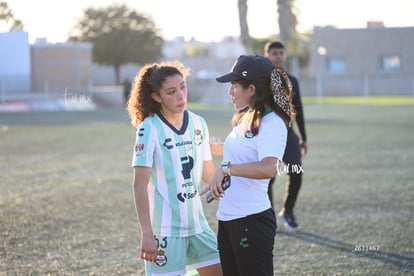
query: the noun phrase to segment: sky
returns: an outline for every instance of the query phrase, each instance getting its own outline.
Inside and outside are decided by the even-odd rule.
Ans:
[[[219,41],[226,36],[233,36],[238,37],[240,33],[237,4],[237,0],[124,0],[116,2],[122,3],[151,18],[161,31],[161,35],[166,39],[172,39],[178,36],[182,36],[187,39],[194,38],[203,42]],[[414,27],[414,17],[412,13],[414,9],[414,0],[295,0],[297,11],[298,24],[297,28],[299,32],[311,32],[314,26],[333,26],[339,28],[365,28],[367,21],[383,21],[386,27]],[[22,21],[29,36],[30,44],[38,38],[46,38],[48,42],[56,43],[66,41],[72,28],[82,16],[85,9],[91,7],[97,8],[107,6],[115,2],[114,0],[73,0],[69,1],[49,0],[38,0],[34,1],[22,0],[2,0],[7,2],[12,10],[14,17]],[[269,37],[278,33],[277,12],[277,0],[249,0],[248,5],[248,16],[249,32],[252,37]]]

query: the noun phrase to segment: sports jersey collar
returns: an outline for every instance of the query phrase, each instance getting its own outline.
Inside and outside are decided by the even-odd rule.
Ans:
[[[178,130],[170,123],[168,121],[163,115],[159,112],[156,113],[161,120],[172,130],[178,135],[180,135],[184,134],[187,128],[189,119],[188,118],[188,111],[186,110],[184,110],[183,124],[180,130]]]
[[[263,113],[263,117],[268,114],[272,112],[273,111],[270,106],[266,106]]]

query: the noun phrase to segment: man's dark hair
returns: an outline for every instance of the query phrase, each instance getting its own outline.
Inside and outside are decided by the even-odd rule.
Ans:
[[[266,43],[264,48],[264,52],[267,53],[272,49],[276,48],[277,49],[281,49],[279,48],[285,49],[285,47],[283,43],[279,41],[271,41]]]

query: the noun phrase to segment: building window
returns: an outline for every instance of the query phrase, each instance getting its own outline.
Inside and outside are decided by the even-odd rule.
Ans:
[[[381,57],[381,71],[387,73],[393,73],[400,72],[401,68],[401,60],[399,56],[397,55],[388,55],[390,56],[385,56]]]
[[[329,57],[327,60],[327,70],[329,73],[338,74],[346,73],[347,71],[347,65],[345,59],[341,57]]]

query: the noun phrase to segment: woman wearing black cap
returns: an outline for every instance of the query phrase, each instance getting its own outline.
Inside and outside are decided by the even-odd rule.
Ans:
[[[287,128],[290,124],[294,115],[293,107],[291,103],[291,88],[289,80],[286,74],[283,70],[275,68],[269,59],[259,56],[250,56],[242,55],[238,59],[229,73],[217,78],[217,81],[223,83],[230,82],[229,95],[236,110],[232,121],[233,129],[225,140],[223,150],[223,161],[220,169],[216,170],[215,176],[210,188],[210,193],[214,199],[220,199],[217,217],[219,221],[218,234],[218,242],[220,257],[224,275],[273,275],[273,250],[276,227],[275,215],[267,193],[269,180],[276,175],[278,166],[283,156],[285,148],[287,135]],[[225,175],[229,175],[231,180],[231,186],[224,192],[221,183]]]

